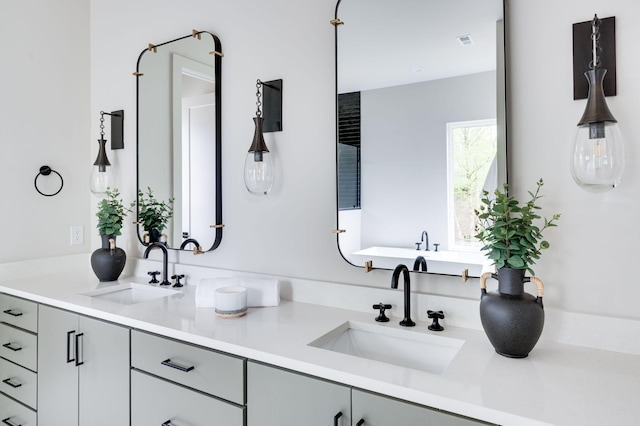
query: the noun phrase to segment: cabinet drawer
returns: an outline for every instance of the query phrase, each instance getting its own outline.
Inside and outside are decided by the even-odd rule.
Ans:
[[[400,426],[431,425],[446,426],[477,426],[490,424],[465,417],[462,417],[435,409],[356,389],[352,389],[352,415],[353,423],[364,419],[367,426],[385,426],[389,425]]]
[[[241,426],[245,425],[245,408],[221,401],[203,394],[149,375],[133,370],[131,374],[131,425],[180,425],[201,426],[210,425]]]
[[[218,397],[241,405],[245,403],[244,380],[245,363],[243,359],[169,339],[133,330],[131,337],[131,366],[136,368]]]
[[[5,425],[36,426],[36,412],[12,400],[4,395],[0,394],[0,421]]]
[[[22,330],[0,323],[0,357],[1,357],[18,364],[33,371],[37,370],[37,336]]]
[[[36,410],[37,378],[37,374],[3,359],[0,359],[0,391],[29,406]]]
[[[13,325],[35,333],[37,332],[37,314],[38,312],[37,303],[4,294],[0,295],[0,320],[1,322]]]

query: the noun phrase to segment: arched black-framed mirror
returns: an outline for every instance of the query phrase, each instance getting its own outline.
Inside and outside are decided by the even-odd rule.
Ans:
[[[412,267],[417,256],[425,257],[428,273],[479,276],[486,261],[474,239],[474,210],[483,189],[492,191],[507,181],[506,83],[505,56],[505,0],[339,0],[336,6],[337,194],[338,247],[345,260],[358,267],[372,261],[373,268],[392,269],[400,262]]]
[[[220,40],[211,32],[194,30],[191,34],[156,45],[150,44],[139,56],[136,69],[137,83],[137,188],[146,195],[149,187],[158,201],[173,199],[173,215],[165,229],[159,231],[160,238],[169,248],[191,250],[199,246],[204,250],[215,250],[222,240],[221,150],[221,71],[222,50]],[[138,238],[145,245],[149,245],[151,232],[138,223]],[[140,206],[138,202],[138,217],[140,217]]]

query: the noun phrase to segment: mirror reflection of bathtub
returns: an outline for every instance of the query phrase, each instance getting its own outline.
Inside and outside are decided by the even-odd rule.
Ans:
[[[339,0],[335,16],[346,24],[336,28],[337,138],[337,214],[338,248],[342,256],[354,266],[365,266],[352,253],[371,247],[406,247],[411,251],[424,229],[429,233],[430,251],[437,242],[441,251],[466,252],[474,245],[475,223],[474,209],[479,208],[483,188],[490,193],[507,181],[507,119],[505,57],[505,0],[424,0],[409,2],[386,0]],[[464,269],[477,270],[474,264],[443,267],[446,272],[437,272],[435,261],[429,262],[428,272],[461,275]],[[389,265],[382,255],[378,260],[372,258],[375,268],[395,268],[396,262]],[[473,44],[461,45],[457,36],[468,34]]]
[[[428,251],[405,248],[373,246],[351,253],[350,260],[355,264],[363,264],[367,261],[373,261],[373,268],[393,269],[399,264],[406,264],[411,270],[415,260],[418,256],[424,257],[427,263],[428,271],[430,273],[461,276],[464,269],[468,269],[468,276],[473,277],[480,277],[483,272],[492,270],[490,264],[491,262],[486,256],[479,252],[447,251]]]

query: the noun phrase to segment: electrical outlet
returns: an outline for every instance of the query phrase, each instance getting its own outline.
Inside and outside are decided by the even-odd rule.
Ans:
[[[83,226],[79,225],[72,225],[71,228],[71,233],[70,244],[73,245],[79,245],[83,244]]]

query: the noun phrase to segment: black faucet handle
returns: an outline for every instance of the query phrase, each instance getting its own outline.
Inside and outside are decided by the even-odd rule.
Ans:
[[[420,250],[420,245],[421,247],[422,242],[417,242],[415,243],[416,247],[417,252],[418,251]]]
[[[434,251],[437,252],[439,251],[439,247],[440,243],[435,243],[433,244],[434,246]]]
[[[183,287],[183,285],[180,281],[181,279],[185,277],[185,275],[183,274],[176,275],[178,274],[170,276],[172,279],[176,280],[175,285],[174,283],[173,287]]]
[[[376,321],[381,322],[388,322],[389,318],[385,316],[385,310],[393,308],[392,307],[392,305],[388,304],[384,304],[381,302],[378,304],[376,304],[371,307],[374,309],[379,309],[379,313],[378,317],[375,318]]]
[[[152,276],[152,279],[148,282],[151,284],[155,284],[159,283],[159,281],[156,276],[160,274],[160,271],[151,271],[147,273],[149,274],[147,275]]]
[[[433,319],[433,322],[428,327],[429,330],[436,331],[440,331],[444,330],[444,326],[443,328],[439,323],[439,320],[445,318],[443,311],[436,311],[428,310],[427,312],[428,318]]]

